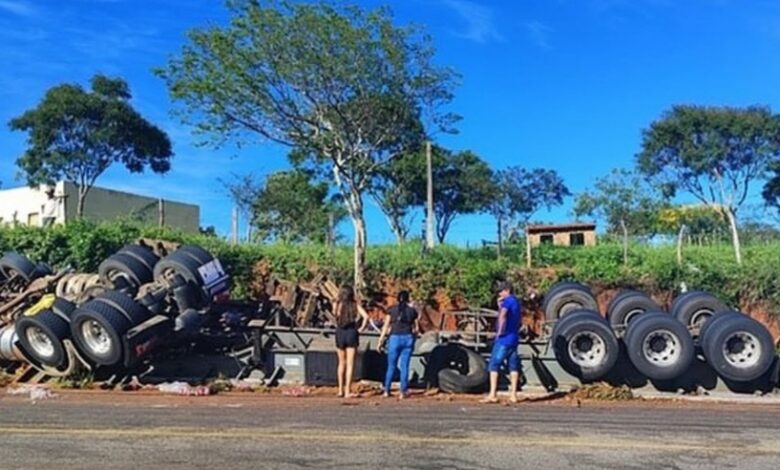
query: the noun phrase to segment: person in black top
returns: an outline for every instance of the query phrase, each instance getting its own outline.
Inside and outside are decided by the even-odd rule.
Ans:
[[[338,298],[334,306],[334,311],[337,325],[335,339],[337,351],[338,363],[337,373],[338,377],[338,397],[352,398],[351,388],[356,352],[359,342],[359,337],[357,323],[359,317],[361,321],[360,331],[364,331],[369,319],[368,315],[361,305],[356,301],[354,289],[350,286],[343,286],[340,290]]]
[[[393,378],[396,368],[400,366],[400,398],[408,397],[409,365],[414,346],[415,335],[419,330],[418,314],[411,302],[409,291],[402,291],[397,295],[398,304],[391,308],[385,318],[378,344],[381,346],[389,331],[389,338],[387,347],[388,363],[384,386],[384,396],[389,397]]]

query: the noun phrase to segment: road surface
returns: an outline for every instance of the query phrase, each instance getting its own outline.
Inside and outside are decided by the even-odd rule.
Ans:
[[[23,397],[0,394],[0,469],[156,469],[222,468],[229,469],[393,468],[428,469],[444,468],[505,469],[706,468],[776,469],[780,458],[780,406],[642,402],[622,403],[571,402],[567,401],[524,403],[514,406],[482,405],[466,400],[451,401],[417,398],[402,402],[372,398],[347,401],[322,397],[297,398],[251,394],[230,394],[211,397],[185,397],[113,392],[61,393],[58,397],[33,404]]]

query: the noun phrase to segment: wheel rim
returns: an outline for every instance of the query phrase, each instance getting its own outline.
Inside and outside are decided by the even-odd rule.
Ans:
[[[564,304],[563,304],[559,310],[559,317],[561,317],[570,312],[576,310],[582,309],[583,307],[584,306],[580,303],[576,302],[568,302]]]
[[[94,353],[98,355],[105,355],[111,350],[112,341],[106,329],[101,324],[94,320],[88,320],[81,324],[82,337],[87,347]]]
[[[645,313],[645,309],[633,309],[626,314],[624,318],[624,325],[627,325],[626,326],[632,321],[639,315]]]
[[[690,324],[692,326],[700,326],[708,319],[713,316],[714,312],[709,309],[700,309],[693,313],[691,317]]]
[[[30,346],[39,357],[50,359],[55,354],[55,347],[50,337],[40,328],[36,326],[31,326],[25,330],[25,335]]]
[[[584,331],[576,334],[570,339],[568,346],[570,359],[576,364],[581,367],[595,367],[602,363],[606,355],[606,345],[603,339],[595,333],[590,331]]]
[[[752,334],[745,331],[738,331],[727,337],[723,344],[722,352],[727,362],[731,365],[740,368],[748,368],[757,364],[761,357],[762,350],[761,345],[757,337]]]
[[[678,362],[681,354],[681,347],[680,340],[677,335],[668,330],[655,330],[646,335],[643,342],[643,354],[648,361],[659,366],[671,366]]]

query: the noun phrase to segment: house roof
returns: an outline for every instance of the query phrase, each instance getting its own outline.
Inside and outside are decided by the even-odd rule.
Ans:
[[[557,232],[589,231],[593,231],[597,228],[595,223],[569,223],[565,224],[558,224],[552,225],[546,224],[528,225],[527,228],[528,233]]]

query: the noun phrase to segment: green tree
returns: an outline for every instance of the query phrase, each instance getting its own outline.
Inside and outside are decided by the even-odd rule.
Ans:
[[[439,243],[443,243],[455,219],[462,215],[487,211],[492,198],[492,172],[488,164],[472,151],[467,150],[454,153],[439,146],[432,146],[432,163],[435,224],[436,235]],[[414,158],[408,162],[406,171],[417,176],[413,181],[414,206],[425,206],[427,198],[426,162],[424,158]]]
[[[643,132],[642,150],[637,157],[639,170],[665,188],[668,195],[673,196],[680,191],[687,192],[705,204],[722,211],[729,223],[736,262],[741,265],[742,261],[738,225],[738,210],[749,197],[751,184],[765,177],[769,166],[780,154],[780,118],[772,114],[769,108],[761,107],[735,108],[679,105],[674,107]]]
[[[414,191],[416,185],[420,184],[419,179],[425,174],[425,156],[420,152],[407,152],[393,159],[390,164],[377,171],[372,180],[368,192],[383,212],[398,243],[403,243],[409,234],[411,222],[411,214],[417,203]]]
[[[169,171],[172,154],[171,144],[167,134],[142,117],[130,104],[131,95],[127,83],[122,79],[96,75],[91,80],[91,91],[86,91],[79,85],[63,84],[50,89],[38,106],[11,120],[10,129],[28,132],[28,148],[16,162],[29,185],[52,184],[58,180],[64,179],[75,184],[78,190],[77,215],[83,216],[85,198],[97,180],[112,164],[119,163],[132,173],[141,173],[147,167],[157,174]]]
[[[775,209],[780,213],[780,160],[775,160],[769,163],[770,176],[771,176],[763,188],[762,195],[767,205]]]
[[[659,210],[664,206],[664,199],[658,191],[633,172],[623,169],[615,169],[608,176],[600,178],[596,181],[593,189],[582,193],[577,196],[575,201],[574,212],[577,217],[588,216],[596,217],[606,222],[608,233],[622,233],[624,252],[624,263],[628,264],[628,245],[629,235],[652,235],[657,231]]]
[[[324,242],[328,234],[330,216],[337,224],[345,215],[343,207],[336,201],[328,197],[329,189],[326,182],[312,182],[312,174],[299,170],[275,172],[266,177],[264,185],[256,190],[256,197],[252,205],[252,224],[257,228],[256,239],[266,241],[282,241],[287,243],[300,242]]]
[[[528,170],[518,166],[514,166],[495,172],[493,179],[493,199],[490,203],[489,210],[496,219],[499,250],[503,244],[503,234],[508,231],[509,236],[520,227],[525,226],[537,211],[543,207],[550,208],[563,204],[563,200],[571,194],[561,177],[553,170],[539,168]]]
[[[260,139],[304,150],[305,154],[327,165],[334,185],[340,191],[354,227],[354,248],[355,284],[362,288],[365,260],[366,232],[363,196],[377,171],[425,134],[450,129],[457,117],[441,111],[441,106],[451,101],[455,75],[451,70],[432,65],[434,50],[428,37],[415,28],[397,27],[387,9],[364,11],[357,7],[338,7],[323,3],[303,3],[245,0],[231,0],[228,4],[233,16],[228,25],[193,30],[179,57],[175,57],[159,73],[166,81],[184,119],[191,122],[212,143],[218,145],[231,138],[246,143]]]

